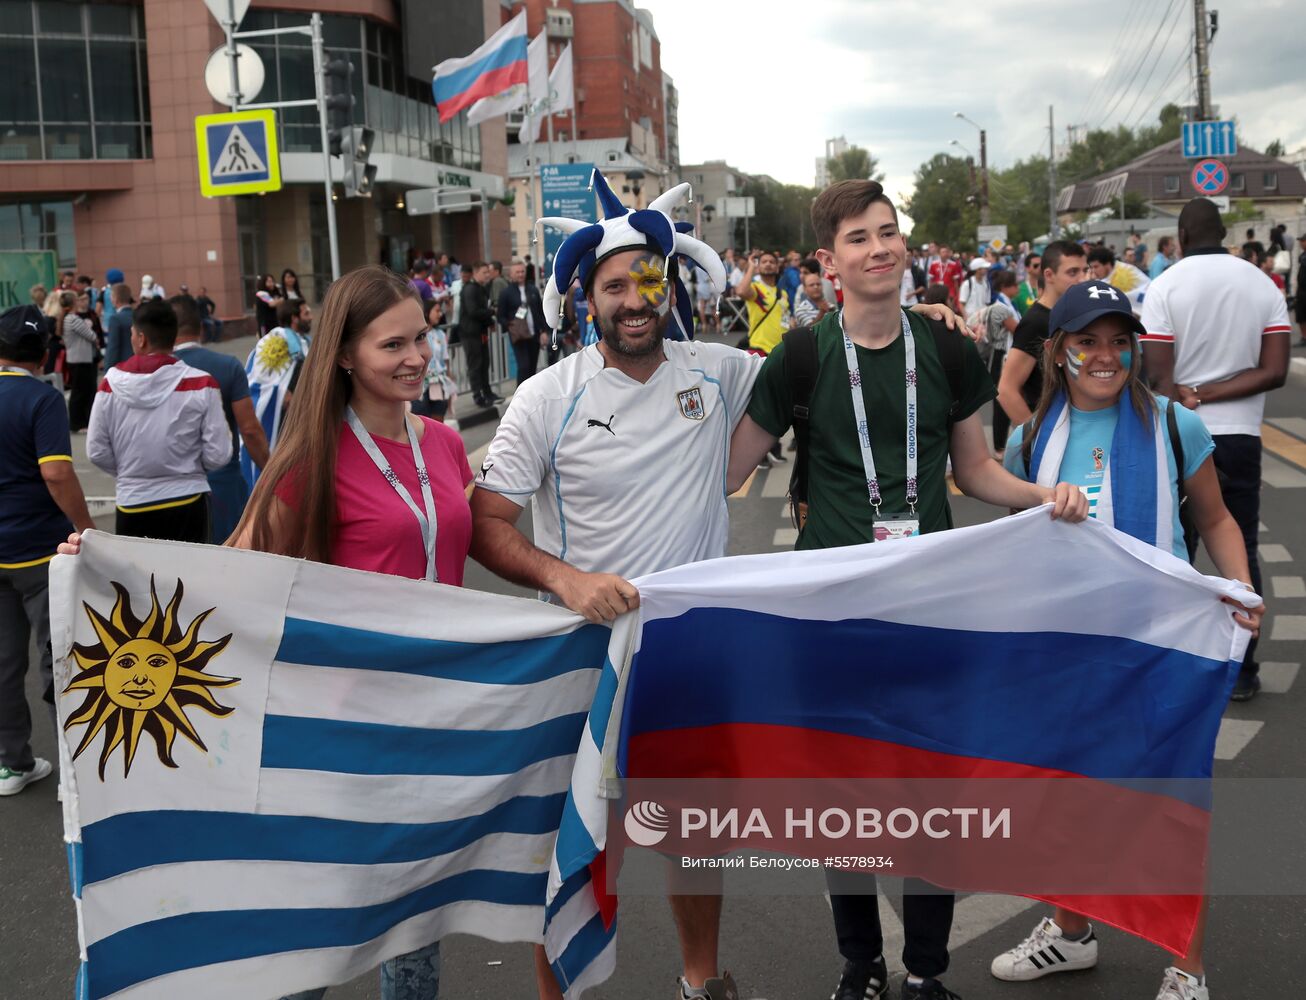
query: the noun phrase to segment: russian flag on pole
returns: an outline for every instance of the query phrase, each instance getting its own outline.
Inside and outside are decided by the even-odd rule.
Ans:
[[[433,91],[441,122],[447,121],[482,98],[493,97],[516,85],[526,85],[528,78],[527,55],[527,24],[525,8],[506,23],[470,55],[444,60],[434,68]]]
[[[502,941],[540,941],[548,867],[580,739],[611,632],[546,604],[224,548],[149,541],[87,532],[79,557],[57,557],[50,573],[66,833],[82,955],[77,998],[263,1000],[343,981],[456,931]]]
[[[1096,521],[1066,526],[1039,509],[985,525],[885,544],[726,559],[680,567],[639,580],[641,608],[617,623],[580,748],[550,874],[545,947],[569,998],[607,977],[615,964],[615,909],[611,876],[629,839],[620,822],[621,808],[643,797],[630,789],[645,780],[784,780],[809,788],[815,779],[919,779],[908,793],[945,786],[1012,798],[1012,838],[987,844],[937,840],[945,848],[908,849],[904,840],[842,851],[907,856],[888,875],[912,874],[951,888],[1019,893],[1053,901],[1182,953],[1188,946],[1200,905],[1209,821],[1209,782],[1219,721],[1250,635],[1234,625],[1223,597],[1247,593]],[[804,847],[739,835],[716,853],[744,846],[802,854]],[[677,836],[673,806],[670,838],[658,848],[677,857],[694,849]],[[1064,873],[1071,891],[1047,891],[1041,878]],[[996,857],[997,865],[966,863]]]

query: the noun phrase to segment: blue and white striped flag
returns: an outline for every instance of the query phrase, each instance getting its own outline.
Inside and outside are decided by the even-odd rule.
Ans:
[[[278,327],[261,337],[248,356],[245,367],[252,405],[266,436],[269,450],[275,447],[281,428],[281,416],[297,364],[305,357],[309,339],[283,327]],[[242,443],[240,459],[242,473],[251,490],[259,477],[259,469]]]
[[[140,540],[88,532],[79,557],[58,557],[52,568],[51,593],[66,830],[82,953],[78,998],[257,1000],[348,980],[391,958],[458,931],[500,941],[541,941],[548,869],[580,738],[611,633],[550,605],[230,549]]]

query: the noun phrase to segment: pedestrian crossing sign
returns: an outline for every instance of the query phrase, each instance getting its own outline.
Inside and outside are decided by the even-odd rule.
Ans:
[[[201,190],[207,197],[259,193],[280,190],[281,182],[275,113],[271,108],[200,116],[195,120]]]

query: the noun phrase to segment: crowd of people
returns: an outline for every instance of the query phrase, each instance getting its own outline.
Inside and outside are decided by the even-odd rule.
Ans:
[[[1228,253],[1218,211],[1204,198],[1190,203],[1152,256],[1136,239],[1121,253],[1068,241],[955,255],[948,246],[908,247],[893,204],[875,181],[842,181],[823,191],[812,207],[816,252],[722,254],[679,234],[673,245],[702,330],[715,326],[715,297],[729,288],[747,310],[748,334],[739,344],[671,340],[676,285],[669,246],[615,216],[603,221],[604,243],[576,248],[542,297],[531,260],[458,266],[445,255],[419,255],[406,275],[364,266],[333,283],[315,317],[292,271],[265,276],[257,296],[261,337],[245,364],[202,347],[206,313],[199,297],[165,295],[147,276],[137,298],[112,270],[103,288],[56,289],[54,312],[20,306],[1,315],[0,416],[8,430],[0,461],[0,793],[13,794],[52,770],[32,754],[23,679],[33,635],[52,712],[47,567],[56,550],[75,555],[92,521],[71,463],[70,434],[87,428],[90,460],[116,478],[119,534],[231,545],[459,587],[467,558],[598,623],[639,607],[631,578],[727,553],[727,497],[794,432],[799,550],[910,538],[952,528],[947,483],[1003,512],[1049,504],[1049,516],[1075,522],[1093,516],[1188,561],[1203,543],[1221,575],[1244,583],[1249,598],[1230,612],[1255,637],[1261,615],[1257,544],[1263,396],[1285,381],[1291,329],[1282,292],[1257,266]],[[841,967],[835,1000],[883,997],[889,986],[873,881],[844,875],[829,884]],[[519,382],[481,466],[475,473],[449,417],[455,390],[447,364],[452,344],[464,351],[474,401],[497,403],[486,373],[487,336],[496,325],[510,337]],[[904,1000],[956,1000],[945,984],[953,895],[918,883],[905,902]],[[991,966],[999,980],[1026,980],[1095,964],[1099,940],[1086,918],[1061,908]],[[739,993],[718,960],[721,896],[671,895],[682,947],[681,999],[733,1000]],[[433,1000],[439,990],[439,942],[384,963],[384,995],[392,1000]],[[1189,954],[1165,969],[1159,1000],[1207,1000],[1200,932]],[[1110,478],[1126,448],[1164,450],[1141,475]],[[1259,685],[1253,640],[1232,693],[1250,699]],[[541,997],[562,995],[541,948],[535,961]],[[71,398],[39,377],[59,350]],[[993,441],[986,441],[980,412],[993,403]],[[557,333],[571,339],[570,350],[541,353]],[[550,291],[562,292],[562,314],[543,307]],[[517,524],[530,503],[533,539]]]

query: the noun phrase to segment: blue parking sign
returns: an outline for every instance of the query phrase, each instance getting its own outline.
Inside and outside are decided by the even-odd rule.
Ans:
[[[201,189],[205,196],[248,194],[279,190],[281,183],[277,145],[275,112],[270,109],[201,116],[196,119],[196,136],[199,158]]]

